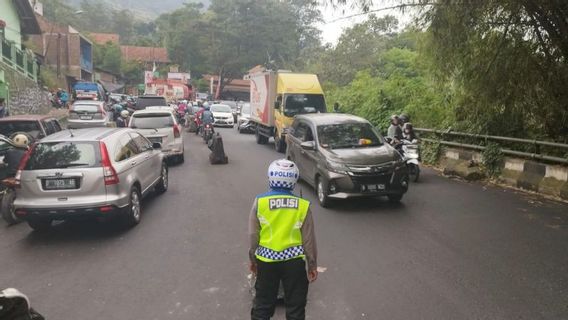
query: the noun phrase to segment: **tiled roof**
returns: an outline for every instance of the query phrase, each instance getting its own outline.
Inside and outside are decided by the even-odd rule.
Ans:
[[[118,34],[106,33],[89,33],[89,38],[95,43],[102,45],[107,44],[105,43],[110,42],[114,44],[119,44],[120,37]]]
[[[127,46],[121,46],[122,57],[128,61],[158,62],[163,63],[169,63],[170,61],[168,55],[167,49],[159,47],[149,47]]]

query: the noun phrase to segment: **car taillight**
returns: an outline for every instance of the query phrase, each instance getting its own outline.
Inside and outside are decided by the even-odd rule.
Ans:
[[[180,131],[178,125],[174,125],[173,127],[174,135],[175,138],[179,138],[181,135],[180,136]]]
[[[78,119],[79,117],[77,113],[72,111],[70,111],[69,114],[68,118],[71,119]]]
[[[30,158],[32,153],[35,148],[36,144],[33,144],[26,152],[20,161],[18,167],[16,174],[14,178],[14,187],[16,188],[20,188],[21,186],[21,178],[22,172],[26,166]]]
[[[101,163],[103,168],[104,179],[105,185],[113,185],[119,183],[119,178],[114,168],[111,163],[111,162],[105,142],[100,142]]]

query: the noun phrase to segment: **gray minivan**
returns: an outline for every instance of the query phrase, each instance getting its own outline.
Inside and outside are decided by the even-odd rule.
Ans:
[[[287,136],[287,158],[297,163],[301,178],[316,189],[318,201],[323,207],[328,207],[333,199],[343,199],[355,197],[366,197],[387,196],[391,202],[399,202],[408,189],[408,171],[402,156],[384,140],[367,120],[352,115],[342,114],[323,114],[314,114],[297,115]]]
[[[168,168],[159,144],[154,144],[134,130],[126,128],[92,128],[90,129],[66,130],[50,136],[35,144],[24,157],[20,165],[23,169],[16,173],[17,195],[14,205],[16,216],[27,221],[31,228],[38,230],[44,230],[50,227],[53,220],[65,220],[89,217],[105,217],[118,214],[129,227],[138,224],[141,218],[141,198],[154,189],[162,194],[168,187]]]

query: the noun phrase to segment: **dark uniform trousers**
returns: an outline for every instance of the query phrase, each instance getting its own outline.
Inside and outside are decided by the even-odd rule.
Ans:
[[[280,281],[282,281],[285,296],[286,316],[287,320],[305,320],[305,309],[307,301],[308,285],[307,275],[304,260],[300,258],[286,261],[268,263],[257,260],[257,277],[255,285],[256,294],[251,313],[251,320],[268,320],[273,316],[275,309]]]

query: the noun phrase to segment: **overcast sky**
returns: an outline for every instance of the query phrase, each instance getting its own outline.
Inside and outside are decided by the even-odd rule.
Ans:
[[[325,43],[329,42],[335,45],[343,30],[359,22],[365,21],[368,15],[361,15],[356,17],[344,19],[334,22],[329,22],[340,18],[357,14],[362,12],[362,10],[357,8],[350,8],[350,6],[345,6],[334,9],[330,6],[320,5],[326,23],[321,25],[320,28],[323,32],[322,35],[324,44]],[[408,13],[403,14],[398,10],[386,10],[375,13],[378,16],[393,15],[399,19],[401,26],[408,24],[412,19],[412,15]],[[375,6],[371,10],[381,8],[385,6]]]

